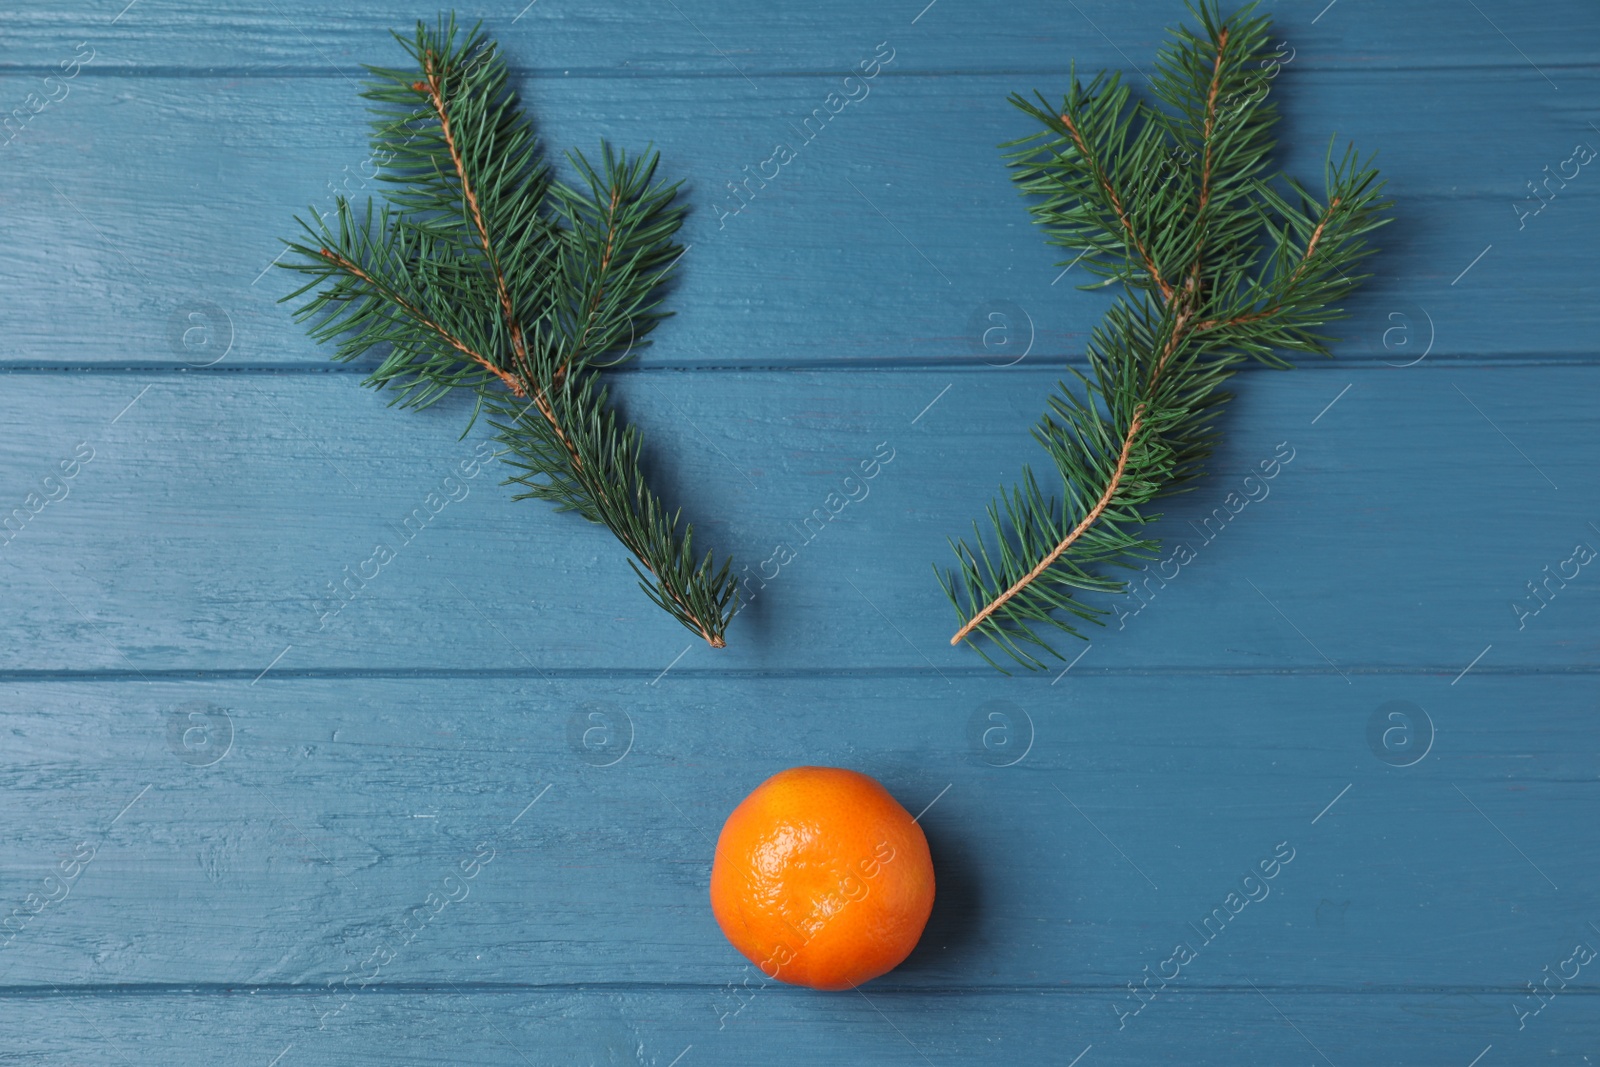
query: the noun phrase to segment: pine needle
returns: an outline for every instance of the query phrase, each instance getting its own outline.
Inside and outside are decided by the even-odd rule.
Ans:
[[[1072,252],[1099,281],[1083,288],[1120,283],[1125,291],[1087,345],[1088,373],[1075,372],[1077,393],[1061,382],[1034,434],[1057,470],[1063,498],[1046,497],[1032,471],[1024,466],[1021,486],[1003,491],[969,541],[951,542],[959,564],[937,574],[962,623],[950,644],[966,642],[995,667],[994,650],[1030,669],[1043,669],[1045,655],[1063,658],[1046,639],[1052,629],[1083,639],[1079,623],[1102,625],[1106,609],[1079,600],[1079,593],[1123,594],[1127,584],[1105,571],[1157,557],[1160,545],[1141,530],[1157,518],[1148,505],[1198,476],[1217,439],[1216,416],[1228,397],[1220,387],[1246,361],[1286,369],[1285,353],[1330,355],[1320,327],[1344,315],[1336,305],[1369,275],[1355,273],[1372,251],[1365,237],[1387,221],[1378,172],[1350,147],[1335,162],[1331,141],[1320,202],[1295,181],[1266,173],[1277,112],[1267,95],[1268,71],[1282,56],[1269,42],[1269,20],[1248,6],[1226,20],[1205,0],[1190,7],[1201,28],[1179,27],[1159,55],[1150,90],[1162,107],[1135,98],[1118,74],[1097,76],[1085,87],[1075,75],[1060,107],[1014,95],[1010,102],[1041,124],[1043,131],[1004,146],[1014,180],[1050,242]]]
[[[632,556],[630,563],[649,599],[713,647],[723,647],[725,629],[738,604],[731,564],[693,555],[692,528],[662,503],[645,482],[640,434],[618,417],[596,372],[631,357],[661,318],[660,292],[683,250],[673,242],[684,213],[674,202],[678,188],[656,180],[657,154],[630,157],[603,144],[598,164],[571,152],[577,185],[559,183],[545,164],[531,126],[520,110],[501,53],[477,28],[461,36],[453,16],[431,29],[419,21],[413,38],[395,36],[417,65],[409,71],[373,67],[364,98],[375,103],[373,145],[387,202],[357,209],[341,196],[332,220],[301,221],[305,239],[287,243],[299,258],[283,265],[311,278],[285,301],[312,294],[296,312],[316,341],[335,343],[335,358],[348,361],[374,350],[383,357],[366,384],[397,389],[395,405],[424,408],[457,388],[475,393],[473,420],[486,413],[522,498],[540,498],[609,528]]]

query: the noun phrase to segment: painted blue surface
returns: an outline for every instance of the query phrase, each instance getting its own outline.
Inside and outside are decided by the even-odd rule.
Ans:
[[[1331,130],[1377,152],[1397,209],[1333,362],[1240,376],[1211,477],[1168,507],[1160,533],[1196,558],[1121,608],[1065,674],[1003,678],[945,641],[955,621],[928,568],[1032,452],[1028,429],[1106,303],[1071,288],[1008,186],[994,143],[1026,131],[1003,101],[1010,90],[1060,91],[1068,61],[1138,73],[1179,9],[1171,4],[930,4],[536,3],[462,8],[502,41],[552,146],[656,142],[693,207],[676,316],[616,388],[701,537],[754,568],[785,541],[799,547],[713,654],[644,602],[609,536],[509,494],[480,472],[351,600],[325,594],[474,453],[459,405],[401,415],[306,340],[276,301],[289,282],[267,269],[293,214],[359,182],[366,128],[350,77],[396,55],[386,33],[427,12],[387,0],[337,12],[304,1],[68,0],[47,6],[0,0],[0,106],[29,114],[1,150],[0,514],[29,509],[0,539],[6,632],[0,658],[0,1063],[347,1064],[1478,1064],[1600,1062],[1600,915],[1593,831],[1600,817],[1600,575],[1577,545],[1600,547],[1599,179],[1585,167],[1533,216],[1528,186],[1600,136],[1599,12],[1587,3],[1271,4],[1295,57],[1280,79],[1285,166],[1313,178]],[[730,808],[769,773],[802,762],[857,767],[924,814],[941,888],[926,938],[905,966],[850,996],[767,985],[720,937],[705,902],[712,839]],[[895,60],[760,197],[730,216],[725,187],[883,41]],[[860,460],[893,449],[870,491],[802,544],[795,530]],[[1246,472],[1285,453],[1267,497],[1215,518]],[[1292,851],[1248,901],[1243,874]]]

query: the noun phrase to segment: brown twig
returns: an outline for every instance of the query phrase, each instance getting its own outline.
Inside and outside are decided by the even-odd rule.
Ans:
[[[1089,150],[1076,125],[1068,114],[1062,113],[1061,118],[1079,152],[1088,163],[1097,181],[1108,196],[1133,248],[1139,253],[1147,271],[1166,299],[1170,301],[1173,289],[1162,277],[1149,253],[1138,239],[1124,208],[1121,198]]]
[[[449,345],[497,376],[518,398],[527,394],[516,376],[499,367],[440,326],[413,304],[375,280],[370,274],[354,262],[326,248],[321,248],[318,253],[328,261],[361,281],[393,302],[423,326],[433,332]]]
[[[1291,286],[1296,282],[1314,253],[1327,224],[1331,221],[1332,215],[1342,198],[1333,197],[1312,233],[1305,250],[1285,286]],[[1194,327],[1196,333],[1248,323],[1270,317],[1283,308],[1280,302],[1264,308],[1223,320],[1205,320]]]
[[[1051,565],[1088,529],[1096,522],[1121,484],[1130,452],[1142,424],[1143,403],[1136,410],[1123,441],[1117,465],[1104,491],[1092,509],[1056,547],[1053,551],[1029,572],[965,624],[949,641],[952,646],[957,645],[1017,593],[1031,583]]]
[[[699,617],[692,612],[687,604],[677,592],[660,580],[660,576],[650,564],[640,556],[641,561],[671,598],[678,604],[683,611],[685,616],[693,621],[696,628],[704,640],[713,648],[724,648],[726,643],[723,637],[711,634]]]
[[[1175,316],[1173,328],[1162,353],[1152,370],[1147,382],[1146,391],[1147,395],[1151,394],[1168,360],[1186,336],[1185,328],[1191,315],[1191,310],[1187,303],[1180,307]],[[1197,276],[1192,273],[1186,284],[1186,289],[1192,294],[1198,283]]]
[[[464,198],[495,280],[503,317],[512,337],[513,346],[519,355],[526,356],[524,342],[505,279],[483,218],[481,207],[473,185],[468,178],[464,161],[457,146],[443,94],[442,76],[435,67],[436,57],[431,50],[423,56],[423,69],[426,80],[415,83],[412,88],[427,95],[440,121],[442,134],[463,192]]]
[[[415,306],[379,283],[357,264],[325,248],[319,250],[322,257],[385,296],[452,347],[497,375],[517,397],[522,397],[526,394],[515,376],[499,368],[430,319]],[[661,587],[692,621],[703,639],[713,648],[725,648],[725,639],[712,633],[676,590],[661,581]],[[564,442],[568,443],[542,393],[536,393],[534,403]],[[660,576],[639,546],[624,537],[624,543],[645,568],[660,582]],[[604,491],[597,492],[604,499]]]
[[[607,243],[603,254],[599,272],[602,279],[601,284],[590,303],[586,314],[584,328],[573,351],[574,356],[581,353],[593,326],[596,311],[605,291],[604,277],[612,258],[617,231],[616,217],[619,204],[620,190],[614,187],[611,192],[607,221]]]
[[[1206,235],[1202,217],[1209,202],[1212,161],[1213,140],[1216,118],[1216,102],[1220,87],[1221,71],[1229,33],[1225,27],[1219,33],[1213,71],[1206,102],[1206,116],[1203,128],[1203,163],[1196,212],[1197,232],[1194,259],[1190,273],[1188,288],[1192,297],[1198,294],[1204,255]]]
[[[1333,213],[1340,203],[1340,198],[1336,196],[1331,199],[1328,207],[1319,221],[1310,238],[1305,252],[1295,270],[1292,274],[1288,284],[1292,285],[1297,279],[1313,254],[1326,226],[1331,219]]]
[[[957,645],[1019,591],[1031,583],[1051,565],[1085,532],[1097,522],[1121,483],[1132,446],[1143,424],[1143,414],[1146,405],[1142,402],[1136,408],[1123,440],[1117,464],[1104,491],[1092,509],[1042,561],[964,625],[949,641],[952,646]],[[1151,373],[1147,386],[1147,394],[1152,391],[1167,362],[1185,336],[1185,325],[1190,315],[1188,307],[1179,309],[1174,321],[1174,326],[1162,353]],[[1195,281],[1192,277],[1186,286],[1192,287]]]
[[[413,89],[426,95],[439,119],[442,135],[475,228],[495,280],[503,320],[510,336],[514,355],[519,366],[532,368],[525,340],[495,249],[484,220],[480,202],[456,142],[443,92],[443,78],[436,66],[437,56],[430,50],[423,55],[424,80],[413,84]],[[531,374],[526,374],[526,391],[513,385],[514,395],[521,396],[531,393],[534,403],[570,456],[575,470],[582,469],[582,459],[561,425],[545,392],[533,382]],[[509,377],[501,372],[502,381]]]
[[[1229,33],[1225,27],[1219,32],[1217,50],[1207,102],[1203,136],[1204,150],[1201,184],[1197,212],[1204,210],[1209,201],[1212,148],[1212,137],[1216,115],[1216,101],[1220,85],[1221,69]]]

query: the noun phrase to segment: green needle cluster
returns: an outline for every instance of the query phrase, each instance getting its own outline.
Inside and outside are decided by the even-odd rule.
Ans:
[[[673,240],[683,220],[676,187],[656,180],[657,155],[631,157],[604,145],[597,164],[570,152],[577,185],[557,181],[543,160],[537,139],[508,84],[507,68],[496,46],[475,29],[462,35],[453,18],[398,39],[416,63],[414,70],[368,69],[374,79],[362,96],[374,103],[373,156],[388,187],[381,207],[370,200],[359,210],[341,197],[331,219],[299,220],[305,232],[285,265],[311,279],[286,300],[312,294],[297,311],[317,341],[336,344],[336,359],[353,360],[371,351],[382,360],[366,381],[376,387],[394,386],[399,407],[423,407],[456,389],[469,389],[496,433],[521,498],[540,498],[609,528],[628,551],[642,588],[656,604],[714,647],[721,647],[738,598],[730,563],[694,555],[691,527],[660,501],[643,477],[640,435],[613,410],[598,372],[631,357],[662,317],[659,294],[683,250]]]
[[[1190,8],[1201,29],[1175,29],[1148,82],[1156,103],[1136,99],[1119,75],[1100,75],[1085,86],[1075,76],[1060,107],[1014,95],[1011,101],[1044,129],[1005,147],[1014,180],[1048,239],[1102,280],[1084,289],[1120,283],[1125,290],[1087,345],[1088,372],[1074,372],[1076,391],[1061,382],[1034,434],[1055,467],[1062,497],[1048,496],[1031,470],[987,508],[986,527],[974,522],[972,541],[952,542],[958,565],[938,576],[962,622],[951,643],[969,642],[991,665],[993,650],[1032,670],[1045,667],[1044,654],[1062,658],[1046,639],[1052,629],[1082,638],[1078,623],[1100,623],[1106,609],[1079,599],[1081,593],[1121,594],[1126,584],[1109,570],[1156,557],[1160,544],[1145,533],[1152,501],[1193,481],[1215,444],[1225,381],[1248,360],[1286,369],[1285,353],[1329,354],[1321,326],[1343,315],[1336,305],[1368,275],[1354,273],[1372,251],[1365,237],[1386,221],[1378,172],[1349,149],[1336,160],[1330,143],[1322,199],[1269,168],[1277,113],[1265,88],[1282,56],[1269,42],[1269,21],[1248,7],[1224,20],[1211,3]]]

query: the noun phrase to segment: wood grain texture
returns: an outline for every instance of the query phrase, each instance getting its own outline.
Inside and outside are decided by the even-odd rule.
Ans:
[[[741,5],[715,0],[477,5],[459,10],[502,40],[550,149],[655,142],[691,209],[676,312],[615,392],[644,431],[658,482],[709,545],[750,567],[755,598],[714,654],[647,605],[605,531],[509,497],[458,404],[397,413],[291,323],[272,262],[293,213],[360,189],[366,129],[354,82],[362,63],[396,61],[387,33],[431,12],[385,0],[336,11],[299,0],[65,0],[45,6],[0,0],[0,115],[92,50],[61,98],[1,132],[0,556],[6,640],[0,643],[0,1063],[319,1063],[704,1064],[1586,1063],[1600,1058],[1597,964],[1531,993],[1600,931],[1591,830],[1600,814],[1600,575],[1574,549],[1600,545],[1595,174],[1550,183],[1540,213],[1528,187],[1600,135],[1592,4],[1268,4],[1295,57],[1275,84],[1286,168],[1314,180],[1331,131],[1377,153],[1398,207],[1332,362],[1239,376],[1211,475],[1169,505],[1156,533],[1194,558],[1154,572],[1059,673],[1004,678],[945,642],[956,621],[931,572],[998,487],[1044,459],[1027,433],[1108,302],[1072,289],[1009,187],[995,143],[1028,132],[1005,94],[1064,88],[1068,62],[1140,76],[1178,7],[1114,2]],[[717,933],[705,900],[713,837],[730,808],[769,773],[804,762],[852,766],[885,781],[928,829],[941,890],[926,937],[906,965],[856,994],[826,996],[764,983]],[[726,185],[760,163],[882,41],[895,60],[736,215]],[[1235,906],[1243,875],[1282,845],[1293,849],[1259,900]],[[1197,957],[1162,989],[1158,976],[1182,940]]]
[[[0,417],[17,457],[0,482],[9,513],[82,443],[95,450],[61,501],[44,505],[0,550],[10,580],[12,625],[29,638],[0,653],[0,670],[16,672],[195,670],[257,673],[291,644],[278,669],[625,669],[654,675],[688,647],[683,670],[989,669],[946,643],[958,622],[930,568],[955,559],[944,539],[970,528],[999,485],[1044,458],[1027,435],[1057,377],[1023,365],[977,371],[638,374],[621,382],[621,400],[639,419],[669,495],[683,506],[707,544],[734,556],[752,597],[723,650],[702,649],[639,594],[621,550],[606,532],[532,502],[512,503],[493,469],[469,479],[475,444],[457,441],[467,411],[445,403],[425,413],[396,412],[350,376],[14,375]],[[1561,590],[1541,584],[1582,542],[1600,546],[1593,474],[1600,457],[1595,367],[1439,369],[1435,367],[1245,372],[1239,379],[1214,477],[1170,501],[1160,535],[1196,554],[1190,564],[1154,568],[1094,639],[1082,668],[1457,673],[1490,642],[1482,669],[1593,670],[1600,582],[1585,569]],[[1551,597],[1535,618],[1518,616],[1513,600],[1536,606],[1528,581]],[[892,453],[869,479],[859,466]]]
[[[1111,1001],[1185,940],[1200,954],[1181,986],[1222,991],[1255,981],[1347,992],[1402,985],[1503,995],[1600,920],[1583,888],[1593,859],[1571,843],[1571,827],[1600,817],[1592,776],[1593,680],[1474,677],[1454,688],[1441,679],[1195,676],[1091,677],[1023,689],[990,679],[828,675],[756,679],[673,672],[655,684],[634,677],[475,680],[379,678],[54,683],[7,687],[8,797],[30,815],[0,847],[19,897],[83,841],[95,852],[65,898],[42,911],[0,951],[0,987],[41,990],[78,981],[125,986],[243,983],[324,988],[384,945],[398,956],[375,977],[385,983],[489,982],[516,986],[720,984],[745,965],[717,933],[705,901],[713,841],[725,814],[763,778],[793,764],[849,765],[877,776],[925,825],[941,890],[927,936],[909,962],[876,985],[891,989],[1073,988]],[[1399,769],[1375,757],[1366,737],[1372,712],[1393,699],[1424,707],[1436,728],[1427,761]],[[1201,925],[1274,849],[1292,857],[1227,924]],[[406,922],[451,877],[462,900]],[[1010,716],[1011,752],[991,733],[999,707]],[[474,877],[461,872],[480,852],[489,856]]]
[[[245,989],[97,998],[84,1005],[34,999],[5,1001],[14,1037],[11,1062],[70,1059],[90,1040],[118,1055],[104,1035],[113,1035],[127,1057],[156,1047],[184,1062],[210,1062],[223,1042],[245,1062],[332,1065],[463,1063],[513,1065],[570,1063],[683,1067],[691,1063],[764,1064],[780,1049],[785,1062],[814,1067],[847,1062],[904,1067],[944,1063],[1005,1064],[1091,1062],[1134,1066],[1169,1061],[1226,1067],[1248,1056],[1267,1063],[1323,1063],[1362,1062],[1371,1051],[1361,1035],[1383,1031],[1383,1062],[1401,1066],[1466,1063],[1492,1045],[1489,1056],[1525,1055],[1558,1062],[1574,1048],[1593,1048],[1598,1032],[1592,995],[1566,995],[1520,1035],[1506,1036],[1493,1003],[1465,994],[1373,992],[1333,997],[1264,987],[1219,995],[1169,994],[1121,1032],[1106,1033],[1107,1006],[1067,991],[1033,994],[965,992],[937,998],[891,993],[830,997],[771,987],[747,996],[745,1011],[718,1031],[722,989],[479,992],[447,987],[399,997],[369,996],[323,1031],[317,1026],[331,996],[276,996]]]
[[[1035,86],[1056,96],[1065,78],[1009,74],[886,78],[824,125],[810,116],[842,82],[834,75],[727,81],[542,76],[525,87],[551,154],[577,148],[592,153],[602,137],[636,150],[653,141],[690,209],[676,312],[640,357],[642,365],[752,367],[848,363],[1005,364],[1026,348],[1039,358],[1076,361],[1110,297],[1073,288],[1093,280],[1044,242],[1011,188],[997,144],[1032,132],[1006,95]],[[297,287],[297,276],[270,268],[300,216],[331,212],[338,193],[364,199],[374,188],[362,100],[343,77],[83,77],[60,104],[41,111],[0,152],[7,225],[0,282],[34,296],[6,313],[0,364],[189,367],[327,366],[328,353],[311,344],[277,300]],[[1431,339],[1434,359],[1588,358],[1600,319],[1600,229],[1595,175],[1551,181],[1542,213],[1518,221],[1543,203],[1526,187],[1571,158],[1576,142],[1600,147],[1580,102],[1600,97],[1593,71],[1568,73],[1568,93],[1551,93],[1534,70],[1397,72],[1384,75],[1288,68],[1280,78],[1284,169],[1319,188],[1330,135],[1376,153],[1397,204],[1394,223],[1381,232],[1374,282],[1350,303],[1351,320],[1334,327],[1342,359],[1406,363]],[[769,183],[758,172],[782,142],[798,154]],[[1470,151],[1458,132],[1466,126],[1491,132],[1493,153]],[[1000,334],[986,314],[1005,302]]]
[[[997,6],[918,0],[869,5],[833,0],[775,10],[704,0],[651,4],[604,0],[579,5],[511,0],[454,7],[464,24],[482,20],[524,69],[599,71],[618,78],[668,74],[724,78],[822,70],[848,71],[878,40],[906,41],[914,69],[937,72],[1013,70],[1060,72],[1074,56],[1086,71],[1116,66],[1127,57],[1140,64],[1159,47],[1177,14],[1162,5],[1086,0],[1070,5],[1028,0]],[[310,0],[238,0],[223,7],[194,0],[139,0],[118,20],[122,4],[64,0],[46,7],[8,0],[0,9],[8,29],[7,68],[53,66],[63,43],[103,37],[114,50],[104,65],[117,74],[169,69],[258,73],[287,65],[322,72],[357,73],[392,29],[406,30],[435,9],[389,0],[333,11]],[[1586,36],[1600,28],[1594,9],[1574,3],[1522,6],[1499,0],[1472,6],[1403,9],[1349,4],[1326,12],[1324,3],[1263,2],[1283,37],[1306,49],[1295,60],[1321,66],[1383,71],[1468,65],[1506,70],[1536,64],[1559,82],[1560,68],[1593,63]]]

